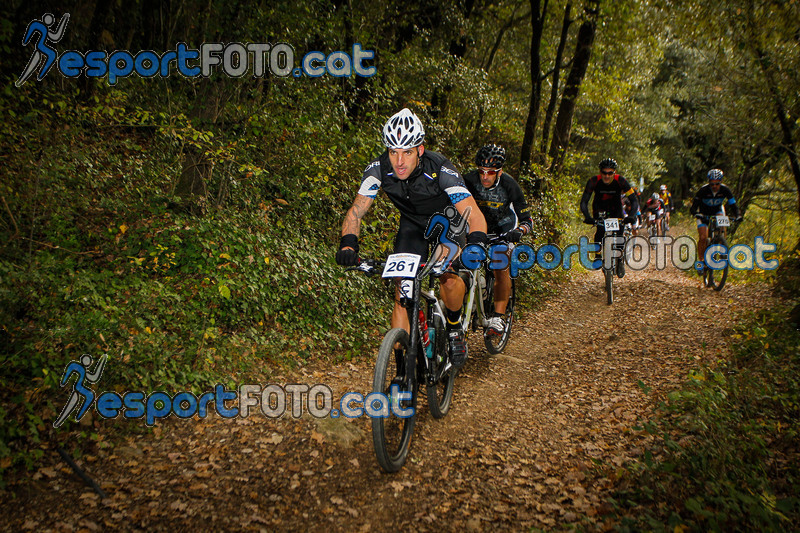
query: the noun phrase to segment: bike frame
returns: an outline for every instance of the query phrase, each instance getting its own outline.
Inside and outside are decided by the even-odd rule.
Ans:
[[[707,223],[708,232],[707,234],[706,247],[710,246],[711,242],[715,237],[719,236],[726,239],[728,227],[722,227],[718,226],[716,216],[718,215],[703,215],[704,219]],[[722,209],[721,215],[727,216],[724,209]]]
[[[406,362],[406,376],[414,376],[415,383],[417,379],[415,369],[418,360],[423,360],[425,364],[425,378],[427,384],[435,383],[439,377],[434,375],[433,362],[425,353],[422,343],[423,329],[433,324],[433,316],[438,314],[444,324],[445,316],[444,311],[435,293],[433,280],[436,276],[432,274],[428,274],[429,286],[427,290],[422,289],[422,280],[415,278],[402,278],[402,281],[413,281],[414,285],[410,298],[406,297],[400,297],[400,304],[408,311],[409,337],[409,347]],[[425,323],[420,323],[419,316],[423,300],[425,304]],[[444,372],[448,368],[441,368],[440,371]],[[420,265],[421,270],[424,265]]]
[[[478,325],[483,328],[488,327],[488,323],[487,312],[484,308],[484,300],[481,295],[478,295],[481,279],[486,286],[486,276],[483,270],[485,266],[473,271],[469,271],[470,286],[468,289],[467,301],[462,316],[462,322],[461,326],[463,331],[467,332],[473,315],[473,309],[478,312]]]
[[[427,328],[433,324],[433,316],[436,315],[440,316],[444,324],[445,316],[442,307],[434,292],[433,281],[434,276],[432,274],[428,277],[430,285],[428,290],[423,290],[421,280],[415,278],[414,289],[414,293],[412,297],[414,301],[413,310],[409,309],[410,316],[409,317],[410,329],[412,329],[411,342],[415,342],[413,350],[409,350],[409,359],[416,361],[422,349],[422,328]],[[423,351],[422,358],[425,362],[426,376],[427,384],[435,383],[438,377],[433,375],[434,370],[432,361]],[[426,320],[424,324],[419,323],[419,312],[421,308],[421,302],[424,298],[426,305],[426,312],[424,313]],[[411,363],[407,361],[407,372],[408,366]],[[415,328],[412,324],[416,324]]]
[[[716,216],[709,216],[708,219],[708,239],[709,243],[714,238],[718,236],[726,237],[726,227],[722,227],[718,226]]]
[[[604,234],[604,238],[609,236],[614,237],[623,237],[626,241],[628,237],[625,234],[625,224],[623,224],[623,218],[615,217],[607,217],[605,212],[603,212],[598,214],[598,218],[595,225],[599,227],[605,227],[604,222],[607,219],[617,219],[620,225],[618,230],[611,232],[612,233],[607,232]],[[610,268],[605,268],[605,262],[604,260],[600,269],[616,271],[616,263],[619,259],[612,255],[612,264]],[[625,251],[625,242],[621,246],[613,244],[611,245],[623,252],[623,258]],[[601,240],[601,252],[603,245]]]

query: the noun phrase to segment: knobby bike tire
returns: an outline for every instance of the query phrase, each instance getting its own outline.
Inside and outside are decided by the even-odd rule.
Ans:
[[[607,295],[607,305],[613,305],[613,288],[614,268],[607,269],[602,266],[605,278],[605,288]]]
[[[406,460],[410,448],[412,434],[416,419],[417,389],[415,376],[403,380],[403,391],[411,390],[412,398],[411,403],[403,407],[413,407],[415,414],[407,418],[399,418],[390,410],[389,416],[385,418],[376,417],[371,419],[374,450],[380,467],[387,472],[396,472],[402,467]],[[390,388],[393,379],[397,376],[405,374],[405,359],[408,355],[409,343],[409,334],[401,328],[394,328],[387,332],[380,347],[376,363],[373,381],[373,392],[380,392],[386,395],[391,399]],[[395,344],[399,344],[402,349],[401,360],[397,360],[394,348]]]
[[[444,321],[441,316],[435,314],[433,318],[435,331],[433,360],[432,367],[436,381],[427,385],[427,395],[429,410],[434,418],[441,419],[448,413],[450,407],[454,389],[454,383],[457,371],[452,367],[442,373],[440,369],[447,364],[447,339]]]
[[[499,354],[504,350],[509,340],[514,319],[515,299],[515,286],[514,279],[511,277],[511,291],[509,299],[503,319],[505,324],[505,328],[501,335],[492,332],[487,329],[484,333],[484,343],[486,348],[489,353],[494,355]],[[487,291],[490,291],[487,299],[489,304],[483,308],[488,313],[493,312],[494,308],[493,296],[494,286],[494,278],[491,278],[491,285],[487,279]]]
[[[709,268],[706,268],[706,285],[713,288],[716,291],[721,291],[726,282],[729,267],[727,251],[724,258],[725,260],[725,267],[721,270],[713,270]],[[710,245],[721,245],[728,249],[728,244],[724,237],[720,236],[716,236],[710,240]]]

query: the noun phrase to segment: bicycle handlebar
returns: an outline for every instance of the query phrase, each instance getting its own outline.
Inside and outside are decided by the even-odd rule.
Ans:
[[[363,272],[367,275],[375,275],[379,273],[385,265],[385,261],[376,259],[363,258],[359,258],[356,266],[347,267],[344,271],[359,271]]]

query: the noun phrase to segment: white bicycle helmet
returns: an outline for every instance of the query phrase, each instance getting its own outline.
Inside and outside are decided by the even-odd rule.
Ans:
[[[404,149],[416,147],[423,143],[425,134],[424,128],[418,117],[408,109],[404,108],[389,119],[383,129],[383,142],[386,147],[390,149]]]

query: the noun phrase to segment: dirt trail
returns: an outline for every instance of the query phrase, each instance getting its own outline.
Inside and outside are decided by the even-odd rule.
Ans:
[[[6,529],[186,531],[208,530],[381,531],[389,527],[415,531],[436,530],[460,531],[558,529],[577,523],[586,529],[600,528],[609,509],[605,502],[623,464],[642,455],[645,436],[632,429],[641,417],[648,417],[657,399],[676,386],[700,360],[712,361],[725,354],[728,346],[715,325],[738,311],[770,305],[770,298],[762,287],[731,283],[720,293],[701,288],[697,276],[689,277],[673,269],[658,272],[652,268],[630,273],[619,283],[615,305],[606,307],[600,272],[576,274],[552,297],[518,321],[505,355],[488,356],[477,334],[470,339],[471,359],[457,382],[453,407],[445,420],[433,420],[423,400],[409,461],[400,473],[382,475],[373,456],[369,420],[266,419],[257,415],[248,419],[159,422],[154,435],[141,435],[83,458],[81,463],[110,496],[103,501],[53,456],[31,479],[14,485],[15,499],[4,493],[2,507]],[[306,368],[285,382],[325,383],[333,387],[335,399],[348,391],[370,391],[372,361],[329,368]],[[640,381],[652,389],[647,396],[636,382]]]

